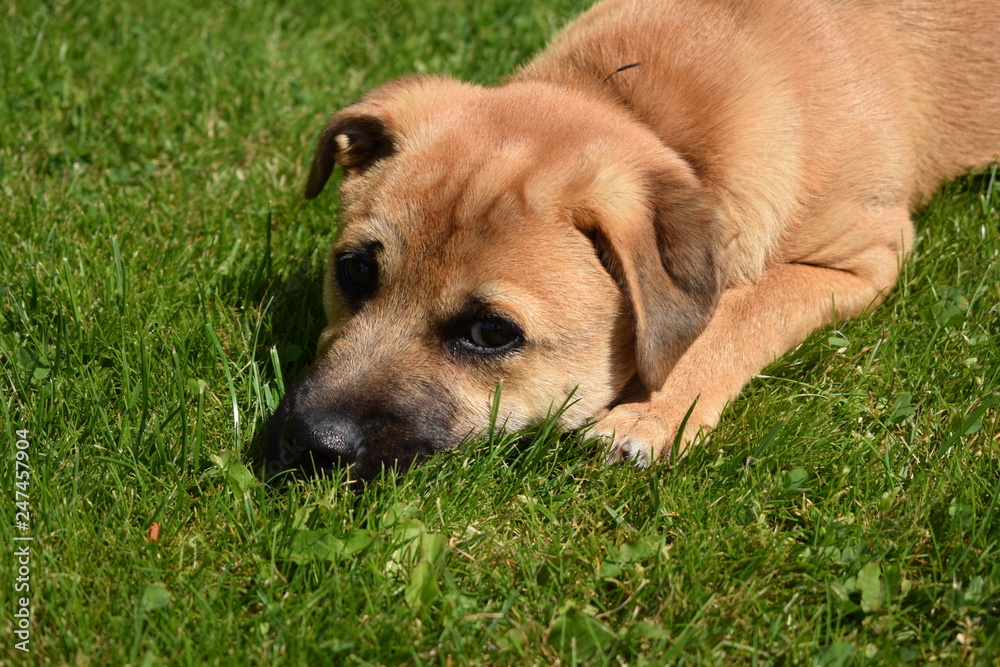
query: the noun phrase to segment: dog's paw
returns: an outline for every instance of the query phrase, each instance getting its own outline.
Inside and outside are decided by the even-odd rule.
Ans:
[[[608,464],[630,460],[636,467],[645,468],[662,456],[670,452],[676,442],[678,446],[678,454],[682,454],[686,448],[702,430],[712,426],[692,412],[685,423],[686,412],[675,417],[643,403],[617,405],[591,429],[590,434],[605,439],[610,445],[606,457]],[[678,432],[684,424],[684,432],[678,438]]]

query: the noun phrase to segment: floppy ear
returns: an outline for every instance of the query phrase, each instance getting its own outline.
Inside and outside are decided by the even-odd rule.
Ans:
[[[355,105],[336,113],[329,121],[320,136],[316,151],[314,155],[305,193],[307,199],[315,198],[323,189],[333,170],[335,163],[340,163],[348,173],[364,171],[378,160],[394,153],[394,140],[384,121],[376,115],[365,113]]]
[[[409,128],[436,116],[439,108],[453,103],[457,95],[466,94],[476,87],[442,76],[411,74],[382,84],[366,93],[358,102],[341,110],[331,117],[320,136],[308,180],[305,195],[309,199],[316,197],[322,190],[332,173],[335,164],[340,163],[348,176],[361,174],[377,162],[394,154],[405,132],[403,119],[409,119]]]
[[[586,204],[578,210],[577,225],[592,241],[603,265],[618,283],[630,302],[634,320],[636,371],[644,386],[651,391],[659,389],[682,354],[703,330],[714,312],[722,286],[718,255],[720,229],[708,192],[689,175],[674,168],[667,168],[642,177],[603,177]]]

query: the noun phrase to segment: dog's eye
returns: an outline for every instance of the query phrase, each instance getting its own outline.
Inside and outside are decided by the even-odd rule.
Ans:
[[[521,332],[515,324],[499,318],[489,318],[474,322],[469,328],[465,337],[466,341],[473,350],[480,352],[495,353],[505,351],[517,345],[521,340]]]
[[[377,265],[373,259],[361,253],[355,252],[345,252],[338,257],[336,265],[338,282],[347,297],[354,301],[360,302],[374,291],[377,283]]]

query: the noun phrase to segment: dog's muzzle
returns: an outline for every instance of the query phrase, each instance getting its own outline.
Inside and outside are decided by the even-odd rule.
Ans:
[[[451,412],[446,391],[401,392],[396,388],[378,391],[371,387],[346,391],[340,391],[329,383],[329,374],[312,370],[288,392],[268,424],[265,446],[266,478],[273,480],[289,475],[300,478],[327,474],[340,467],[347,467],[352,481],[364,481],[374,478],[384,470],[403,472],[419,459],[456,444],[450,428]]]

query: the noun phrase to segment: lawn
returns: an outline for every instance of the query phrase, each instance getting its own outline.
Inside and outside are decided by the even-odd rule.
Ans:
[[[0,430],[3,560],[0,564],[0,663],[54,664],[818,664],[995,661],[1000,649],[1000,430],[1000,183],[995,170],[949,183],[917,218],[918,245],[888,303],[869,316],[818,333],[751,382],[709,441],[686,458],[643,471],[605,465],[585,433],[559,434],[544,425],[526,434],[490,434],[401,478],[381,479],[356,496],[340,478],[271,489],[262,484],[258,432],[286,388],[308,364],[321,325],[320,274],[337,219],[333,187],[312,203],[301,197],[309,158],[326,116],[383,80],[414,71],[444,72],[484,83],[498,82],[586,3],[572,0],[280,2],[10,2],[0,9]]]

